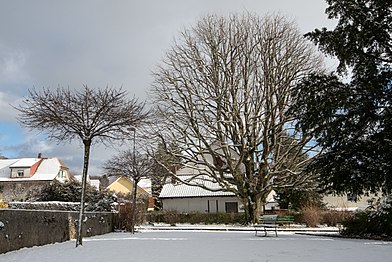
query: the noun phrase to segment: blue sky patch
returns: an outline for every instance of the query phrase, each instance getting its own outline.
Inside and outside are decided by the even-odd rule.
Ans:
[[[17,145],[22,143],[24,138],[24,137],[18,124],[17,123],[1,122],[0,123],[0,154],[4,155],[8,157],[12,157],[12,154],[16,153],[14,152],[9,151],[9,149],[13,148]]]

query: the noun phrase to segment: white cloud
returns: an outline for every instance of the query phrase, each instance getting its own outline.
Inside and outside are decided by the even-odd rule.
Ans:
[[[62,1],[40,0],[22,0],[18,1],[2,1],[0,13],[0,125],[4,122],[16,122],[17,111],[9,104],[17,106],[28,88],[67,86],[71,88],[81,88],[84,83],[94,88],[107,86],[122,87],[132,95],[144,99],[152,81],[151,71],[159,64],[165,52],[184,28],[192,26],[204,15],[217,13],[222,15],[247,11],[261,15],[276,11],[296,19],[303,32],[330,25],[324,13],[326,6],[325,0],[283,0],[271,1],[249,0],[173,0],[169,1],[155,0],[142,1],[130,0],[109,1],[105,0],[72,0]],[[13,150],[22,156],[35,156],[39,153],[49,156],[61,158],[72,169],[80,173],[83,166],[83,149],[79,142],[58,145],[54,142],[26,132],[26,139],[18,144]],[[91,174],[99,173],[103,163],[115,153],[114,149],[96,145],[91,152]],[[4,150],[4,145],[0,145],[0,149]]]
[[[17,83],[21,83],[21,82],[25,83],[30,80],[26,69],[26,63],[27,57],[24,51],[8,48],[0,44],[0,87],[9,84]]]
[[[0,122],[4,121],[9,122],[16,122],[17,110],[12,106],[16,106],[21,100],[21,98],[14,95],[0,91]]]

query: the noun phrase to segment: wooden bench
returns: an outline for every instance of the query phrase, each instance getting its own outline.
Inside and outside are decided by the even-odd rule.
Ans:
[[[280,225],[288,225],[290,228],[290,225],[294,223],[294,216],[286,215],[288,216],[278,216],[277,220],[277,224]]]
[[[267,236],[268,233],[266,232],[270,231],[274,231],[277,238],[278,234],[277,236],[277,229],[278,225],[277,223],[278,215],[263,215],[260,220],[260,223],[258,223],[254,225],[255,231],[255,236],[257,236],[258,231],[264,230],[264,236]]]

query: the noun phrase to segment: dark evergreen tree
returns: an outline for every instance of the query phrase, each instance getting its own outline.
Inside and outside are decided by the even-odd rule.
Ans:
[[[302,128],[304,132],[314,135],[317,142],[326,151],[310,167],[320,173],[325,188],[340,193],[346,192],[360,194],[382,190],[386,193],[392,192],[392,108],[391,80],[392,46],[392,6],[390,0],[327,0],[329,6],[326,11],[329,19],[339,19],[335,30],[319,29],[305,35],[317,44],[319,48],[327,54],[336,57],[340,62],[337,71],[329,75],[313,75],[300,83],[293,94],[295,103],[291,110],[299,119],[298,127]]]
[[[152,195],[155,201],[155,205],[158,209],[161,208],[161,203],[159,199],[159,195],[168,177],[170,177],[171,172],[175,172],[181,167],[177,164],[181,161],[174,156],[172,156],[166,152],[165,146],[161,142],[157,148],[153,155],[154,162],[153,163],[151,177]],[[174,145],[170,145],[171,150],[179,150],[178,146]]]
[[[52,201],[75,202],[79,202],[82,192],[82,186],[79,182],[75,181],[69,181],[71,182],[63,183],[55,182],[44,186],[41,191],[37,196],[37,201]],[[86,204],[87,202],[86,211],[112,211],[111,205],[114,201],[113,195],[106,191],[99,191],[87,184],[86,189]]]
[[[304,188],[299,189],[293,188],[283,189],[278,191],[276,199],[281,209],[289,209],[297,211],[301,210],[303,207],[311,205],[319,207],[323,207],[324,205],[322,201],[322,194],[310,187],[308,189]]]

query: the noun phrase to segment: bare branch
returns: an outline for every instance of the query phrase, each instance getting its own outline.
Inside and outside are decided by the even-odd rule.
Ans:
[[[184,150],[172,154],[182,161],[178,164],[189,167],[218,183],[226,190],[234,191],[239,197],[245,201],[244,205],[250,208],[259,209],[260,199],[264,199],[273,188],[284,185],[283,180],[292,185],[292,180],[302,181],[306,175],[301,172],[307,164],[310,140],[302,134],[293,132],[294,120],[287,112],[291,101],[290,92],[299,80],[310,73],[322,70],[322,59],[313,46],[303,38],[293,22],[276,15],[261,18],[248,14],[243,16],[232,16],[225,18],[214,16],[207,16],[189,30],[185,30],[164,59],[163,63],[155,72],[155,82],[152,90],[157,118],[155,127],[151,129],[167,142],[174,142]]]
[[[92,141],[94,137],[101,141],[120,140],[130,136],[128,128],[137,126],[146,121],[148,114],[144,112],[144,105],[135,99],[128,100],[124,91],[107,87],[104,89],[93,90],[85,86],[81,91],[72,91],[68,88],[59,88],[54,92],[47,88],[43,88],[40,92],[35,89],[29,90],[29,97],[25,98],[21,104],[16,108],[19,112],[19,122],[26,127],[46,132],[50,138],[61,141],[67,140],[71,140],[77,137],[83,141],[88,140]]]
[[[82,189],[76,245],[77,246],[82,244],[82,224],[84,212],[84,201],[89,162],[90,150],[92,142],[98,141],[103,142],[110,142],[116,140],[123,140],[130,137],[130,129],[140,125],[145,122],[148,114],[144,112],[144,104],[139,103],[134,99],[130,100],[126,99],[126,93],[120,89],[109,88],[94,90],[85,86],[81,91],[76,90],[72,91],[68,88],[59,88],[55,91],[52,91],[48,88],[43,88],[40,92],[35,89],[29,91],[29,97],[25,98],[20,105],[16,108],[19,112],[19,122],[26,127],[48,133],[49,138],[60,141],[69,140],[76,138],[82,140],[84,147],[84,159],[82,179]]]

